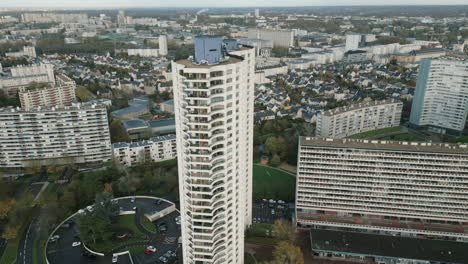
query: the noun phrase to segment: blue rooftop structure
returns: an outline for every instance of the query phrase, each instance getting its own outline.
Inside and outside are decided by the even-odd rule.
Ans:
[[[228,51],[237,50],[238,48],[238,43],[236,39],[226,39],[223,41],[225,46],[227,52]]]
[[[200,64],[206,63],[209,64],[214,64],[219,63],[223,56],[223,39],[219,36],[199,36],[195,38],[195,57],[194,59],[195,63]]]
[[[133,114],[138,115],[143,113],[144,112],[148,112],[148,108],[149,100],[147,97],[138,97],[128,101],[129,107],[117,110],[112,112],[112,115],[121,117],[126,116],[130,114]]]

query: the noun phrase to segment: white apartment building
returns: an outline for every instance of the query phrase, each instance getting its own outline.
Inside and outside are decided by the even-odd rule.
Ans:
[[[158,57],[159,55],[159,49],[127,49],[127,52],[129,56],[133,56],[148,57]]]
[[[271,41],[273,42],[273,46],[278,47],[282,47],[286,48],[293,47],[294,45],[294,35],[293,31],[287,30],[277,30],[258,28],[250,28],[248,31],[248,38],[266,40]]]
[[[168,51],[167,36],[165,35],[160,35],[159,38],[159,55],[162,56],[166,56],[168,55]]]
[[[22,168],[41,165],[80,164],[88,164],[109,161],[112,157],[112,153],[106,108],[102,106],[86,104],[74,104],[74,105],[61,108],[49,107],[39,107],[26,111],[19,108],[0,108],[0,168],[7,169]]]
[[[410,123],[418,127],[425,127],[443,133],[450,132],[448,133],[460,134],[465,127],[468,113],[468,60],[452,59],[447,59],[423,59],[420,63],[416,88],[413,100],[410,118]]]
[[[113,143],[113,156],[116,161],[126,166],[133,166],[137,164],[148,162],[156,162],[174,159],[177,157],[176,139],[175,135],[164,136],[156,137],[141,141],[129,143],[122,142],[122,143]]]
[[[350,136],[354,134],[360,133],[372,130],[400,126],[403,104],[401,101],[393,100],[384,100],[382,101],[364,102],[360,103],[328,110],[320,113],[317,118],[316,129],[315,135],[319,137],[342,138]]]
[[[348,34],[347,36],[346,34],[345,52],[349,51],[356,50],[358,49],[360,44],[362,35],[358,34]]]
[[[45,23],[55,22],[62,23],[87,23],[89,22],[87,14],[69,13],[53,13],[46,12],[42,13],[25,13],[21,14],[21,18],[22,22],[25,22],[30,23],[28,22]]]
[[[5,54],[6,57],[17,57],[28,56],[34,58],[36,58],[36,52],[35,47],[31,46],[24,46],[22,51],[14,52],[10,52]]]
[[[43,82],[52,85],[55,83],[54,73],[52,64],[35,64],[37,65],[25,66],[21,66],[9,68],[8,67],[9,71],[6,76],[0,76],[0,89],[7,93],[10,96],[16,96],[17,91],[28,86],[32,82]]]
[[[468,145],[436,143],[316,138],[301,137],[299,142],[296,196],[296,221],[299,226],[371,231],[396,235],[404,234],[412,236],[437,236],[468,241],[468,235],[466,225],[468,221],[468,193],[465,189],[468,185]]]
[[[182,243],[184,263],[243,263],[245,227],[251,225],[252,197],[253,110],[254,100],[255,56],[255,48],[240,47],[233,41],[225,42],[227,51],[225,51],[220,37],[203,36],[195,38],[195,56],[193,60],[188,59],[173,62],[172,66],[174,89],[174,97],[177,137],[177,148],[182,226]]]
[[[65,75],[61,74],[56,77],[56,83],[54,86],[50,86],[42,88],[21,88],[18,94],[22,109],[28,110],[38,106],[56,106],[60,107],[70,105],[76,100],[76,83],[72,79]]]

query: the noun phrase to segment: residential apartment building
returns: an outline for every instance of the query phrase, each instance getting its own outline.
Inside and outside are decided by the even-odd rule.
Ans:
[[[468,145],[457,144],[341,139],[315,138],[301,137],[299,142],[296,196],[296,222],[300,226],[368,231],[397,235],[403,234],[413,236],[442,237],[468,241],[468,193],[465,189],[468,185]]]
[[[345,51],[345,52],[359,49],[361,41],[362,35],[358,34],[348,34],[347,36],[346,34]]]
[[[319,137],[341,138],[350,136],[354,134],[360,133],[372,130],[399,126],[400,124],[403,105],[402,101],[392,100],[379,101],[365,102],[337,108],[325,111],[319,114],[317,118],[316,129],[315,135]]]
[[[3,75],[0,75],[0,90],[3,90],[7,95],[11,97],[16,96],[17,92],[22,89],[26,87],[32,82],[42,83],[46,83],[53,86],[55,82],[55,78],[52,64],[36,64],[29,66],[21,66],[3,69],[4,73]]]
[[[294,45],[294,35],[293,31],[287,30],[277,30],[258,28],[250,28],[248,31],[248,38],[254,39],[258,39],[270,41],[272,42],[274,47],[281,47],[286,48],[293,47]]]
[[[28,110],[38,106],[56,106],[60,107],[69,105],[76,100],[75,89],[76,91],[76,85],[74,81],[66,75],[61,74],[56,77],[56,83],[54,86],[50,86],[42,88],[24,88],[18,93],[22,109]]]
[[[425,59],[420,62],[418,77],[410,118],[410,123],[415,126],[420,127],[426,127],[441,133],[449,133],[460,134],[465,127],[468,113],[468,60],[454,59],[447,59]]]
[[[180,203],[182,223],[182,242],[184,263],[244,263],[244,235],[245,227],[250,225],[252,220],[252,171],[255,59],[255,49],[251,47],[239,46],[235,40],[222,40],[221,37],[203,36],[195,38],[195,56],[193,60],[187,59],[174,62],[172,66],[174,89],[174,105],[176,121]]]
[[[148,162],[156,162],[174,159],[177,157],[176,140],[176,135],[168,135],[164,136],[156,137],[141,141],[129,143],[122,142],[122,143],[113,143],[113,156],[116,161],[126,166],[133,166],[137,164]]]
[[[133,56],[148,57],[158,57],[159,55],[159,49],[127,49],[127,52],[129,56]]]
[[[73,104],[75,105],[60,108],[52,107],[38,107],[27,111],[19,108],[0,108],[0,169],[16,169],[42,165],[83,164],[99,163],[111,160],[112,153],[106,108],[102,106],[87,104]]]
[[[4,55],[7,57],[17,57],[28,56],[34,58],[36,58],[36,51],[34,46],[24,46],[22,51],[14,52],[9,52]]]
[[[53,22],[62,23],[87,23],[89,22],[87,14],[69,13],[52,13],[46,12],[44,13],[25,13],[21,14],[21,18],[22,22],[26,22],[27,23],[31,22],[42,23],[49,23]]]

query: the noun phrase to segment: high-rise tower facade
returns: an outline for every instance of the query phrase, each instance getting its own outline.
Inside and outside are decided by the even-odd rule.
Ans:
[[[468,60],[456,59],[424,59],[420,63],[417,83],[411,111],[410,122],[412,125],[420,127],[427,127],[438,132],[458,134],[464,129],[468,113]]]
[[[243,263],[245,227],[251,224],[253,125],[254,86],[255,49],[250,47],[241,47],[233,40],[223,40],[219,37],[203,36],[195,38],[195,58],[173,62],[172,67],[174,86],[174,99],[176,122],[180,201],[182,224],[183,253],[184,263]]]

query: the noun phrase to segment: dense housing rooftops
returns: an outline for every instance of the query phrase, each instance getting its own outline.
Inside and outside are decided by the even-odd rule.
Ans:
[[[363,255],[420,260],[436,261],[446,263],[467,263],[468,259],[468,251],[465,243],[460,242],[403,237],[372,234],[327,230],[312,229],[310,233],[311,239],[311,246],[313,251],[340,252],[352,253]]]
[[[401,101],[400,101],[392,99],[391,100],[373,101],[354,104],[347,106],[340,107],[333,109],[325,111],[321,114],[328,116],[339,114],[346,112],[360,109],[379,105],[392,104],[397,103],[401,103]]]
[[[376,150],[392,150],[397,151],[402,150],[406,151],[423,152],[452,153],[468,154],[468,144],[453,144],[443,143],[421,142],[392,141],[378,140],[348,139],[337,139],[313,137],[300,137],[300,145],[303,146],[311,145],[315,146],[347,148],[369,149]]]

